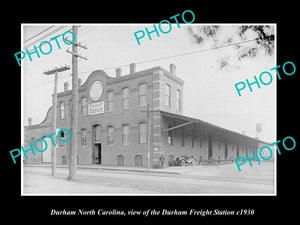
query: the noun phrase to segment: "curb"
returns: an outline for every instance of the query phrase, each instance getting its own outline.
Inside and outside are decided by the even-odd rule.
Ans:
[[[181,174],[180,172],[162,171],[157,171],[153,170],[147,171],[148,170],[130,169],[118,168],[100,167],[96,167],[90,166],[92,167],[86,166],[77,166],[78,169],[87,169],[100,170],[117,171],[135,172],[146,173],[166,174]],[[23,165],[23,167],[39,167],[43,168],[47,167],[51,168],[51,165]],[[56,168],[70,168],[67,166],[57,165]]]

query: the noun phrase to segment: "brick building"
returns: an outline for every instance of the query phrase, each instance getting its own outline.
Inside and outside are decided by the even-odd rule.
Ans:
[[[183,80],[176,76],[176,68],[174,64],[170,64],[170,70],[168,71],[160,67],[156,67],[136,72],[136,66],[133,62],[130,66],[130,73],[122,76],[120,68],[116,69],[116,77],[111,77],[101,70],[97,70],[91,73],[83,85],[79,78],[79,98],[78,137],[77,164],[82,165],[88,165],[97,164],[117,166],[134,166],[147,167],[148,163],[147,155],[148,147],[147,106],[152,110],[150,114],[151,120],[150,143],[150,164],[152,168],[167,166],[170,159],[184,155],[192,156],[196,159],[208,160],[233,159],[247,154],[253,156],[253,151],[258,149],[260,141],[254,138],[213,125],[201,120],[182,115]],[[72,94],[67,81],[64,85],[64,91],[57,94],[57,129],[66,128],[70,130],[72,106]],[[51,133],[51,123],[53,119],[52,107],[50,107],[45,118],[40,124],[32,125],[32,119],[25,128],[24,148],[30,141],[33,145],[36,139],[42,138]],[[38,152],[34,155],[27,151],[28,158],[24,160],[25,164],[51,163],[51,140],[48,138],[48,150],[42,153]],[[57,164],[68,164],[69,160],[70,142],[63,143],[57,140]]]

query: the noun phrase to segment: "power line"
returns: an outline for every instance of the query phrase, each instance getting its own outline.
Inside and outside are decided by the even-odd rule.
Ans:
[[[23,42],[24,43],[34,38],[39,35],[52,28],[53,27],[54,27],[54,25],[47,28],[35,35],[28,39]]]
[[[62,26],[60,27],[46,35],[32,43],[32,44],[28,45],[27,47],[31,45],[34,43],[39,42],[37,41],[42,40],[54,33],[55,33],[60,30],[68,26]],[[66,30],[65,32],[73,30],[71,29],[73,28]],[[31,49],[30,51],[29,49],[29,53],[30,53],[35,49]],[[54,40],[54,39],[50,40],[48,41],[50,42]],[[59,33],[59,36],[63,34],[62,32],[60,35]],[[42,46],[46,44],[44,42],[44,44]],[[79,27],[82,25],[77,26]]]
[[[52,34],[57,32],[62,29],[66,27],[67,26],[61,26],[59,27],[45,35],[33,42],[25,47],[23,48],[27,48],[32,45],[42,40],[43,40]]]
[[[257,38],[255,39],[249,40],[241,42],[228,44],[226,45],[209,48],[195,51],[184,53],[174,55],[170,56],[153,59],[137,62],[134,64],[140,64],[157,61],[166,59],[171,58],[179,57],[182,56],[189,55],[197,53],[199,53],[211,50],[219,49],[235,45],[240,44],[242,44],[255,41],[259,39]],[[122,67],[126,67],[130,64],[122,64],[124,65],[120,65],[112,67],[104,68],[100,70],[107,70]],[[87,71],[79,73],[80,74],[87,73],[95,71],[93,70],[91,71]]]
[[[171,56],[164,57],[155,59],[149,60],[138,62],[135,64],[141,64],[143,63],[156,61],[165,59],[177,57],[193,54],[207,51],[211,50],[220,49],[225,47],[234,46],[232,45],[242,44],[254,41],[256,41],[258,38],[250,40],[249,40],[237,43],[228,44],[226,45],[209,48],[196,51],[185,53],[175,55]],[[124,66],[120,66],[118,67],[122,67]]]
[[[45,85],[49,83],[53,83],[53,80],[50,80],[50,81],[39,84],[29,88],[24,89],[27,90],[29,90],[37,87]],[[58,80],[71,76],[73,74],[69,74],[63,77],[59,77]]]
[[[247,43],[255,41],[256,41],[260,38],[257,38],[249,40],[230,44],[204,49],[195,51],[184,53],[159,58],[153,59],[137,62],[134,64],[140,64],[152,62],[166,59],[184,56],[208,51],[213,50],[219,49],[235,45]],[[130,64],[125,64],[116,66],[104,68],[100,69],[102,70],[108,70],[116,68],[125,67],[126,67]],[[50,82],[42,83],[40,84],[26,89],[24,90],[28,90],[37,87],[54,81],[48,81]],[[89,71],[84,71],[77,74],[83,74],[93,72],[96,70],[91,70]],[[72,75],[72,74],[67,75],[67,76],[59,78],[60,79],[65,78]]]

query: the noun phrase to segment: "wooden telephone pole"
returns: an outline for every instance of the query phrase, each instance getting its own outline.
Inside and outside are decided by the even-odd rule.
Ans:
[[[148,103],[147,105],[147,109],[145,110],[141,110],[141,112],[146,112],[147,114],[147,127],[148,125],[147,134],[147,171],[150,171],[151,163],[151,135],[152,113],[155,112],[159,112],[159,110],[150,110],[150,107]]]
[[[70,69],[70,67],[66,66],[62,67],[62,65],[60,68],[56,68],[45,72],[43,73],[47,75],[55,74],[54,88],[54,92],[52,101],[53,113],[53,119],[52,132],[56,133],[56,127],[57,109],[57,90],[58,76],[58,72],[60,72],[65,71]],[[56,148],[52,143],[51,156],[51,160],[52,170],[51,175],[54,176],[56,175]]]
[[[87,47],[83,46],[79,43],[77,41],[78,26],[72,26],[72,32],[74,33],[76,40],[72,45],[72,51],[67,50],[68,53],[72,54],[72,101],[73,107],[72,105],[71,127],[71,139],[69,163],[69,175],[68,179],[76,179],[77,175],[77,157],[78,127],[78,57],[82,58],[86,60],[87,60],[87,58],[79,55],[78,53],[77,46],[87,49]]]

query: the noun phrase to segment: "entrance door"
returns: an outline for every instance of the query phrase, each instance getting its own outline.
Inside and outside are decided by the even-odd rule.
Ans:
[[[101,152],[101,126],[99,125],[94,125],[93,128],[93,141],[92,139],[93,145],[93,149],[92,162],[95,164],[100,164],[102,163]]]
[[[96,164],[101,164],[101,143],[95,143],[94,146],[93,163]]]

